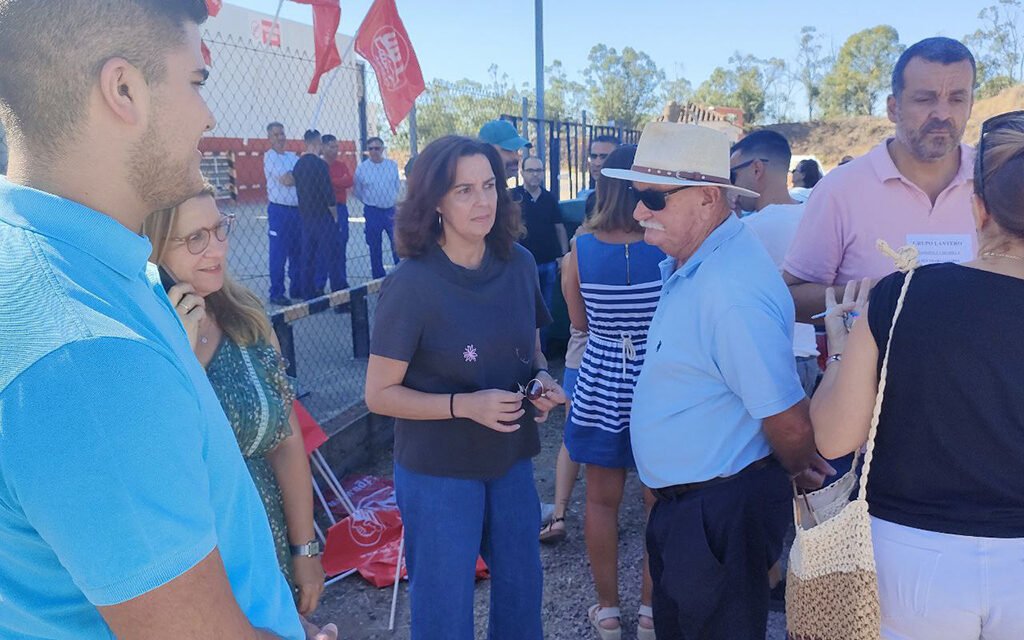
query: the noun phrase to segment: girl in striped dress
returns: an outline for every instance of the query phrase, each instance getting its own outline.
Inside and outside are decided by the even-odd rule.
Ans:
[[[634,385],[644,360],[647,332],[659,299],[662,285],[659,264],[666,256],[661,250],[643,241],[643,231],[632,216],[636,200],[629,183],[601,177],[595,211],[581,235],[577,236],[563,267],[563,289],[572,326],[590,332],[566,425],[565,444],[573,461],[586,464],[586,511],[584,532],[599,602],[589,609],[588,616],[601,640],[617,640],[621,635],[617,577],[618,516],[627,470],[635,466],[628,432]],[[644,640],[654,638],[651,604],[651,583],[645,560],[637,637]],[[611,153],[603,166],[611,168],[630,168],[635,154],[635,146],[624,146]],[[654,500],[645,488],[645,500],[649,509]]]

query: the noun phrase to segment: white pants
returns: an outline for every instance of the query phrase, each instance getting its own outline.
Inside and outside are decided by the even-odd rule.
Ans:
[[[872,531],[882,612],[882,637],[889,640],[1024,640],[1024,538],[1008,539],[970,537],[924,531],[872,518]]]

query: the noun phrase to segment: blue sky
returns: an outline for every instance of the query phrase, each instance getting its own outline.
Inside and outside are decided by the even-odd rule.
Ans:
[[[546,0],[544,10],[545,62],[561,59],[572,79],[587,63],[586,57],[592,45],[601,42],[618,49],[628,46],[647,52],[669,76],[683,75],[696,86],[736,51],[762,57],[780,57],[790,62],[795,56],[800,29],[805,25],[815,26],[837,50],[853,32],[881,24],[894,25],[905,45],[935,34],[959,38],[979,27],[978,12],[997,0],[934,0],[927,2],[900,0],[800,0],[784,2],[757,0],[590,0]],[[397,5],[418,56],[426,79],[456,80],[465,77],[486,82],[492,62],[518,84],[534,80],[534,0],[397,0]],[[352,35],[373,1],[369,0],[342,0],[341,32]],[[311,7],[286,1],[281,16],[311,24]],[[273,14],[278,0],[228,0],[228,2]]]

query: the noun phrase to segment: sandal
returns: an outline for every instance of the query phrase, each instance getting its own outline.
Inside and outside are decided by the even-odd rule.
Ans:
[[[613,629],[607,629],[598,624],[604,620],[613,618],[620,619],[620,611],[618,607],[601,607],[598,603],[589,608],[588,613],[588,618],[592,626],[597,633],[600,640],[621,640],[622,631],[621,626]]]
[[[553,518],[540,529],[539,541],[544,544],[556,544],[561,542],[568,536],[565,528],[565,516]],[[555,528],[555,524],[562,524],[561,528]]]
[[[638,611],[637,634],[637,640],[656,640],[655,628],[651,627],[645,627],[640,625],[639,618],[644,617],[651,619],[653,622],[653,608],[649,605],[641,605]]]

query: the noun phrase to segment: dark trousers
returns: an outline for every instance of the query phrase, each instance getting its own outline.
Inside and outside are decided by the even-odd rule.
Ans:
[[[301,297],[301,253],[302,249],[301,222],[297,207],[272,203],[268,203],[269,260],[270,286],[269,294],[271,298],[283,296],[285,292],[284,280],[286,262],[292,297]]]
[[[347,275],[347,245],[349,237],[348,216],[347,204],[337,203],[337,236],[335,253],[339,268],[341,281],[343,285],[341,288],[348,288]],[[316,289],[322,291],[327,281],[330,266],[326,259],[326,253],[322,253],[317,265],[315,284]]]
[[[732,480],[689,492],[671,500],[659,499],[653,508],[647,525],[647,544],[654,587],[653,604],[656,635],[659,640],[751,640],[765,638],[769,600],[768,570],[780,556],[785,533],[792,520],[792,493],[786,472],[773,460],[767,467],[739,474]]]
[[[382,278],[386,274],[383,263],[382,234],[386,233],[390,241],[394,263],[397,264],[399,260],[395,249],[393,232],[395,208],[380,208],[365,204],[364,209],[366,243],[369,249],[372,275],[373,278]]]
[[[332,291],[337,291],[346,287],[337,259],[337,231],[335,222],[332,216],[326,212],[320,215],[304,217],[302,224],[302,298],[309,299],[322,294],[322,289],[318,291],[315,286],[317,263],[322,259],[327,266]]]
[[[553,314],[553,306],[555,285],[558,279],[558,261],[552,261],[537,265],[539,283],[542,296],[549,312]],[[540,338],[542,350],[547,355],[547,342],[551,324],[540,329]]]

